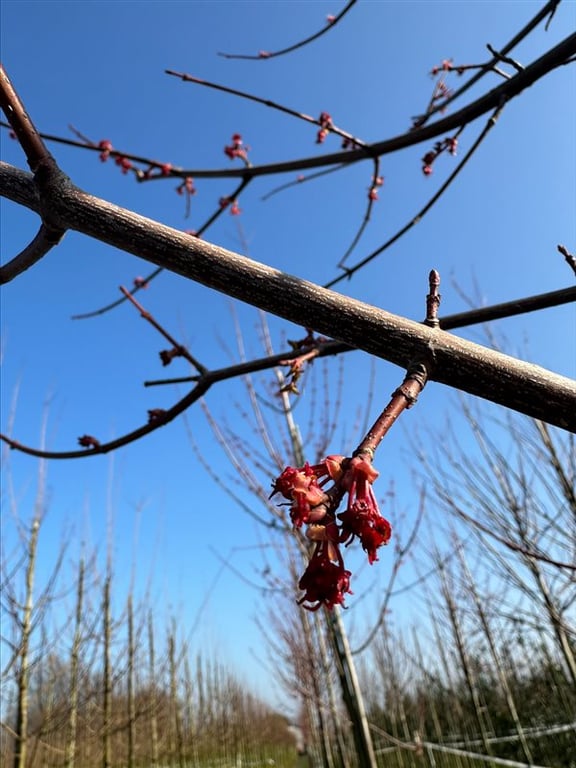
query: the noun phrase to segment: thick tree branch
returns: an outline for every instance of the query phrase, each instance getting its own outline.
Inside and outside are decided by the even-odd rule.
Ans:
[[[574,381],[436,329],[432,329],[365,304],[205,242],[87,194],[77,188],[66,178],[55,178],[45,204],[49,205],[50,220],[64,229],[76,230],[228,295],[331,337],[405,368],[417,357],[432,355],[435,364],[430,378],[576,433],[576,385]],[[33,209],[37,201],[31,175],[0,163],[0,194],[15,193],[21,202]]]

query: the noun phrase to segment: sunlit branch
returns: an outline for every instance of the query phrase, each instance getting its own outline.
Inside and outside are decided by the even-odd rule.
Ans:
[[[445,333],[431,329],[341,295],[181,232],[85,193],[64,179],[45,202],[52,220],[62,227],[76,230],[214,289],[332,338],[336,337],[349,344],[406,369],[417,354],[433,349],[437,363],[431,378],[565,428],[576,430],[576,385],[568,379]],[[29,174],[0,163],[0,193],[5,178],[10,176],[12,190],[17,177],[20,200],[25,186],[30,190],[28,202],[33,206],[37,199],[30,189],[34,186]]]
[[[0,64],[0,106],[9,121],[10,126],[25,153],[29,167],[34,173],[38,185],[46,185],[54,176],[62,174],[28,115],[21,101],[13,87],[3,67]],[[16,256],[0,268],[0,284],[7,283],[35,264],[49,252],[60,241],[64,234],[64,230],[53,225],[41,211],[42,223],[34,239]]]
[[[180,79],[184,82],[188,82],[203,86],[233,95],[246,100],[250,100],[304,121],[316,125],[321,126],[322,122],[318,119],[311,116],[278,103],[240,90],[218,84],[198,78],[186,73],[182,73],[167,69],[165,73]],[[331,123],[329,132],[339,136],[357,147],[367,147],[366,143],[339,128]]]
[[[261,60],[268,59],[284,55],[303,47],[325,34],[338,23],[353,6],[357,0],[349,0],[344,9],[338,14],[327,20],[327,25],[317,32],[307,38],[300,41],[286,48],[274,52],[260,51],[257,55],[235,54],[220,52],[218,55],[228,59],[257,60]]]
[[[53,247],[59,243],[62,238],[64,233],[58,230],[53,230],[44,224],[41,224],[39,231],[33,240],[16,256],[7,263],[0,267],[0,284],[6,284],[26,270],[31,267],[47,254]]]
[[[100,308],[86,313],[72,315],[70,319],[77,320],[87,319],[104,314],[112,310],[126,301],[128,295],[124,295],[123,297]],[[154,270],[148,275],[142,279],[141,285],[134,286],[129,295],[133,295],[148,286],[151,281],[165,270],[161,267]],[[201,237],[204,232],[224,213],[225,209],[220,206],[197,231],[194,237]],[[238,198],[243,190],[248,186],[250,180],[242,180],[230,198],[233,199]]]
[[[368,157],[381,156],[430,140],[453,131],[485,114],[518,95],[554,69],[567,63],[576,52],[576,33],[574,33],[517,74],[507,81],[458,111],[429,125],[425,125],[388,139],[368,145],[364,148],[354,149],[317,156],[244,168],[220,169],[172,169],[169,176],[154,176],[153,179],[191,176],[197,178],[253,178],[261,176],[362,161]],[[149,160],[121,152],[115,153],[146,164]],[[74,144],[97,152],[96,148],[79,143]],[[63,144],[71,141],[59,139]]]

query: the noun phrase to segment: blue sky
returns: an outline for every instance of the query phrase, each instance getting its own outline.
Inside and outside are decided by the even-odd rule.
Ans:
[[[3,63],[37,127],[47,133],[70,136],[69,123],[96,141],[109,138],[117,149],[192,168],[230,167],[222,149],[236,131],[246,139],[254,165],[338,150],[336,136],[317,147],[314,127],[261,106],[165,76],[166,67],[245,90],[315,116],[328,111],[337,125],[369,142],[400,134],[425,107],[431,92],[430,69],[447,57],[464,64],[485,61],[487,41],[498,49],[542,7],[537,2],[362,2],[330,33],[294,54],[267,61],[226,60],[217,51],[246,53],[283,48],[317,30],[342,2],[33,2],[4,0],[1,7]],[[76,558],[82,540],[105,552],[107,519],[112,518],[118,601],[123,601],[134,568],[139,593],[149,592],[160,622],[176,614],[185,633],[202,610],[202,626],[192,637],[198,648],[207,643],[268,689],[269,682],[252,657],[266,655],[254,620],[266,598],[224,569],[214,551],[257,581],[262,533],[207,477],[192,452],[183,419],[112,456],[48,464],[49,508],[44,531],[41,568],[48,569],[65,530],[70,532],[69,560]],[[575,77],[573,66],[556,71],[510,103],[469,166],[429,216],[395,246],[337,290],[406,317],[422,319],[429,269],[441,272],[444,315],[467,309],[451,281],[487,305],[564,287],[573,280],[555,245],[576,249]],[[185,363],[176,361],[167,372],[157,362],[164,343],[127,304],[100,318],[74,323],[69,316],[103,306],[118,296],[118,287],[151,270],[144,262],[74,233],[35,267],[2,289],[2,429],[6,430],[18,388],[13,435],[24,443],[38,444],[43,410],[48,409],[47,445],[56,450],[74,449],[78,435],[89,433],[108,440],[143,423],[148,407],[168,407],[184,390],[143,388],[143,380],[188,373]],[[283,270],[322,284],[338,274],[337,264],[362,219],[371,173],[370,164],[357,165],[262,201],[262,196],[289,178],[262,178],[241,198],[241,217],[223,216],[205,238]],[[248,358],[262,356],[257,312],[173,275],[163,274],[140,296],[146,307],[208,367],[223,367],[237,357],[234,315],[242,326]],[[53,154],[78,187],[179,229],[197,229],[235,183],[199,180],[189,220],[173,180],[140,186],[88,152],[52,144]],[[431,147],[422,145],[382,159],[384,182],[369,228],[351,260],[367,255],[414,215],[453,168],[454,158],[441,156],[430,179],[422,175],[420,158]],[[399,508],[410,520],[418,507],[406,442],[414,424],[439,427],[457,400],[450,389],[433,384],[387,438],[377,456],[382,496],[393,478]],[[501,322],[509,351],[565,375],[575,376],[574,308],[565,307]],[[349,436],[370,387],[371,360],[356,352],[344,361],[345,383],[337,434]],[[540,26],[512,55],[526,65],[574,30],[576,3],[562,2],[547,33]],[[14,452],[4,461],[4,503],[11,479],[23,519],[32,515],[37,461]],[[36,225],[35,216],[3,201],[0,209],[2,260],[8,259],[27,243]],[[247,404],[240,381],[214,387],[206,398],[212,412],[249,437],[239,413]],[[226,483],[231,471],[197,406],[187,414],[188,426],[206,459]],[[385,553],[365,578],[373,591],[347,618],[360,633],[390,572]],[[373,417],[402,378],[401,370],[377,361]],[[25,168],[22,151],[2,130],[0,141],[3,160]],[[299,328],[270,319],[274,344],[301,335]],[[461,135],[461,154],[468,148],[486,121],[481,118]],[[4,511],[4,533],[8,544],[14,539],[13,521]],[[397,602],[394,612],[410,621],[410,605]],[[335,391],[339,362],[327,368]],[[460,335],[479,340],[481,331],[472,328]],[[403,584],[414,575],[407,567]]]

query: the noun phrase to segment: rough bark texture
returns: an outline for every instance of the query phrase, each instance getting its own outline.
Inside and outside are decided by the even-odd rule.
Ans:
[[[389,313],[195,238],[87,194],[72,185],[65,176],[50,174],[47,179],[36,178],[40,191],[43,218],[52,226],[79,231],[223,293],[331,337],[405,368],[419,358],[432,363],[430,379],[459,389],[576,433],[576,383],[572,380],[449,334]],[[33,176],[0,163],[0,193],[35,210],[39,207]]]

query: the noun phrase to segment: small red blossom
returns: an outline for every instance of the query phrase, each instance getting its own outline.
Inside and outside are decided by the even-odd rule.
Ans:
[[[326,541],[319,541],[316,546],[307,568],[299,582],[299,589],[305,591],[305,595],[298,601],[305,608],[312,611],[316,611],[323,605],[330,609],[337,605],[344,605],[345,594],[352,594],[350,587],[351,572],[345,569],[342,557],[336,544],[330,547]]]
[[[329,24],[333,24],[336,18],[334,15],[330,14],[326,16],[326,22]]]
[[[231,201],[232,200],[228,197],[221,197],[219,200],[219,204],[220,208],[224,209],[230,205]]]
[[[329,608],[343,604],[345,594],[349,592],[351,572],[345,570],[339,544],[350,544],[356,536],[367,554],[370,565],[378,559],[377,550],[391,539],[391,526],[380,513],[372,486],[379,473],[364,453],[350,459],[340,455],[330,455],[317,465],[306,464],[300,468],[286,467],[273,484],[271,496],[279,493],[290,502],[290,517],[295,527],[308,526],[306,535],[316,546],[307,568],[299,583],[299,588],[306,593],[298,602],[310,610],[316,610],[323,605]],[[348,497],[346,512],[336,515],[335,511],[346,493]],[[333,484],[326,490],[328,483]]]
[[[128,171],[133,168],[132,162],[127,158],[120,155],[115,158],[116,163],[120,168],[123,174],[127,174]]]
[[[355,536],[360,539],[362,547],[367,552],[370,565],[378,559],[376,551],[380,546],[389,542],[391,535],[391,526],[380,513],[375,495],[372,486],[373,481],[378,477],[378,473],[369,461],[361,456],[356,456],[350,460],[343,481],[349,495],[346,511],[337,516],[342,523],[341,532],[341,541],[350,544]]]
[[[441,64],[441,65],[433,67],[430,73],[433,77],[434,76],[438,75],[441,71],[446,72],[450,71],[454,68],[452,64],[453,59],[444,59]]]
[[[231,159],[240,158],[246,163],[248,163],[248,158],[247,154],[250,148],[247,146],[243,145],[242,137],[239,133],[235,133],[232,137],[232,144],[224,147],[225,154]]]
[[[133,284],[135,288],[144,289],[148,289],[149,285],[146,279],[140,276],[138,276],[133,280]]]
[[[326,112],[321,112],[318,121],[321,129],[317,132],[316,143],[323,143],[330,131],[333,126],[332,118],[330,114]]]
[[[108,140],[102,140],[98,143],[98,147],[101,151],[99,156],[100,162],[105,162],[108,158],[112,150],[112,143]]]
[[[271,56],[270,52],[264,50],[260,50],[258,54],[259,58],[268,58]]]
[[[176,189],[177,194],[181,195],[185,193],[190,196],[195,195],[197,191],[194,185],[194,181],[192,177],[186,177],[184,180]]]
[[[171,172],[173,167],[171,163],[165,163],[160,166],[161,175],[165,176],[169,176]]]
[[[100,442],[94,437],[90,435],[84,435],[80,437],[79,436],[78,441],[79,445],[86,448],[92,448],[96,449],[100,446]]]
[[[379,198],[377,190],[375,188],[371,188],[369,191],[368,196],[369,200],[373,201],[377,201]]]
[[[422,169],[423,174],[427,176],[431,175],[433,173],[433,169],[432,166],[428,165],[424,165]]]
[[[233,215],[240,215],[242,210],[239,206],[237,200],[233,201],[232,205],[230,209],[230,214]]]

